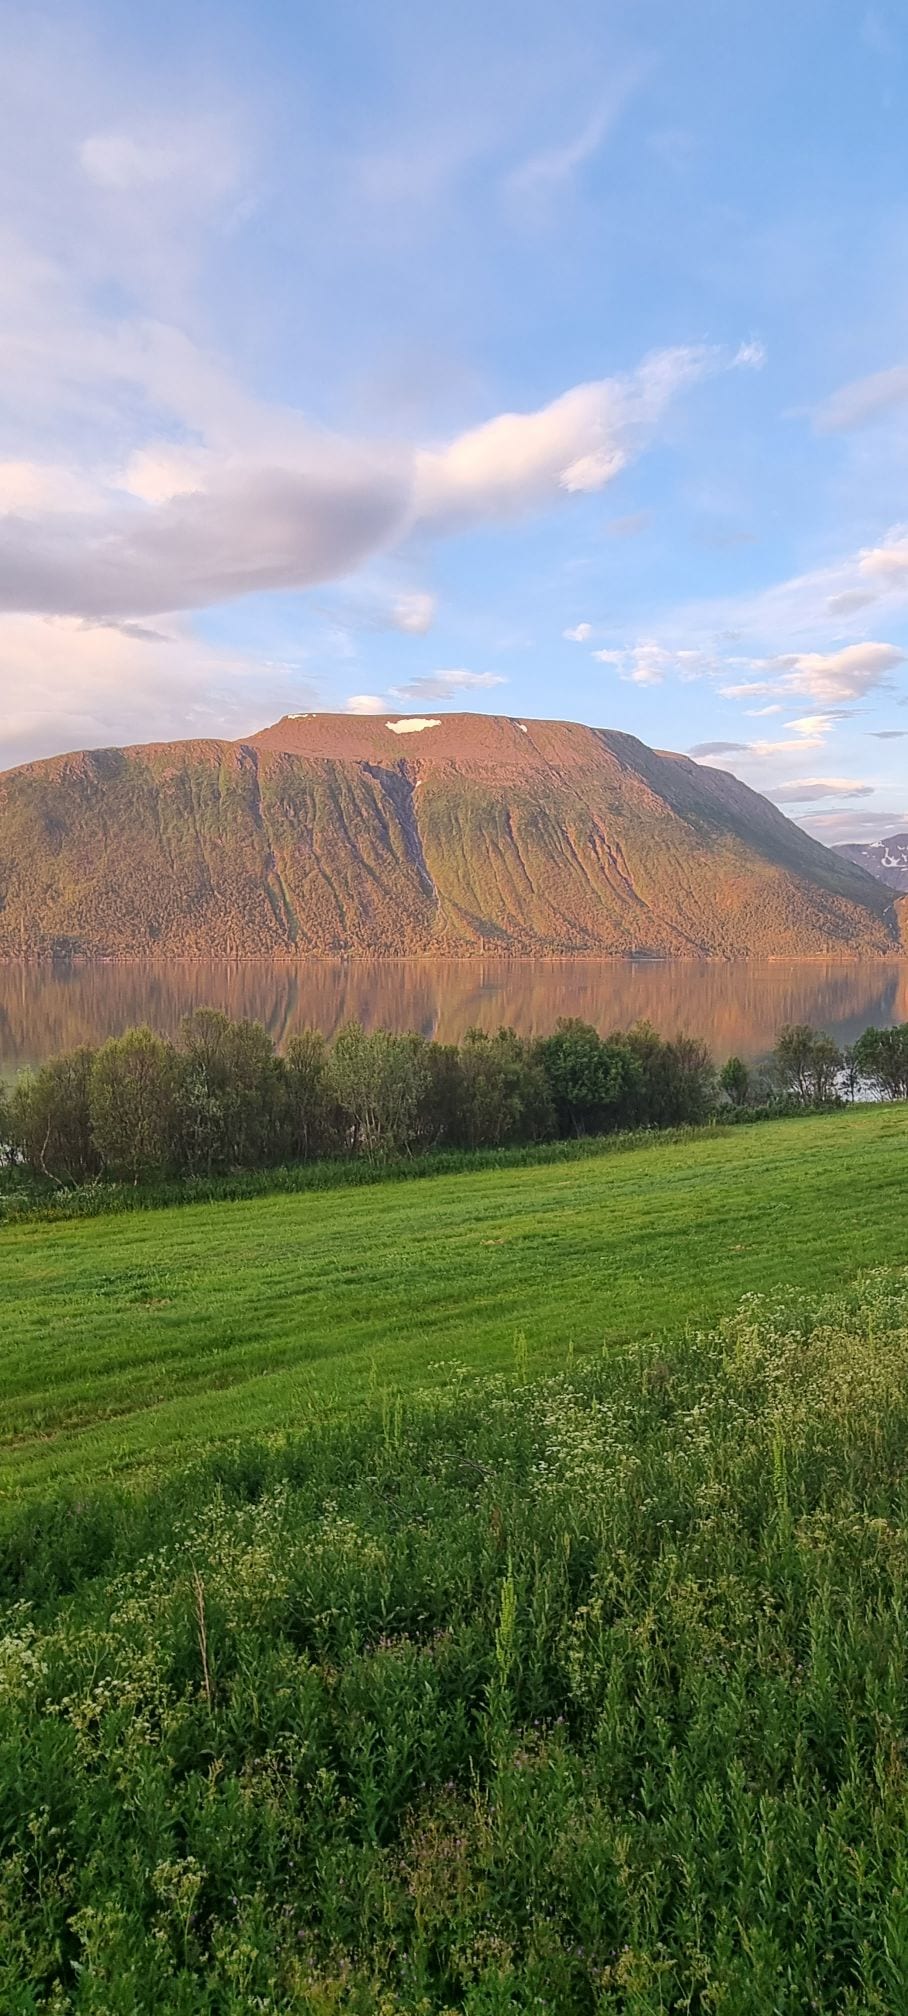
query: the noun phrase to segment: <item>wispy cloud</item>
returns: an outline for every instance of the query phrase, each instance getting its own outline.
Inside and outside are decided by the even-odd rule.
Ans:
[[[240,184],[246,168],[246,153],[232,120],[203,114],[191,119],[139,123],[129,128],[111,128],[92,133],[82,140],[77,151],[80,168],[91,183],[112,197],[147,197],[149,192],[171,187],[182,200],[189,189],[194,203],[220,201]]]
[[[900,364],[851,382],[840,388],[815,409],[814,422],[819,432],[824,433],[853,430],[884,418],[898,408],[908,405],[908,364]]]
[[[695,649],[665,647],[654,639],[643,639],[628,647],[614,647],[597,650],[592,655],[598,662],[614,667],[621,679],[630,683],[647,686],[660,684],[673,673],[684,683],[692,683],[715,669],[715,661],[707,654]]]
[[[417,701],[442,700],[456,693],[486,690],[508,683],[504,675],[488,672],[477,673],[466,669],[443,669],[414,679],[390,689],[391,694],[396,698]]]
[[[585,121],[568,137],[529,156],[509,173],[506,184],[508,193],[519,198],[536,198],[550,196],[572,182],[579,172],[597,156],[618,122],[645,74],[645,66],[639,61],[617,70],[606,93]]]
[[[875,787],[863,781],[845,778],[814,778],[795,780],[766,790],[765,795],[778,805],[794,805],[814,802],[829,798],[862,798],[872,795]]]
[[[673,654],[653,641],[645,640],[630,648],[604,648],[591,654],[597,661],[615,669],[622,680],[640,686],[661,685],[676,661]]]

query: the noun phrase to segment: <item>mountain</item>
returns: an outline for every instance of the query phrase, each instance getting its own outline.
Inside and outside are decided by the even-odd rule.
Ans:
[[[374,718],[312,714],[286,718],[241,742],[192,741],[75,753],[21,767],[0,775],[0,955],[191,956],[581,952],[686,956],[876,955],[902,950],[894,900],[878,880],[811,839],[768,802],[728,774],[648,747],[630,735],[572,724],[470,715]]]
[[[876,842],[863,844],[859,843],[839,845],[833,850],[848,860],[858,865],[890,887],[901,892],[908,892],[908,832]]]

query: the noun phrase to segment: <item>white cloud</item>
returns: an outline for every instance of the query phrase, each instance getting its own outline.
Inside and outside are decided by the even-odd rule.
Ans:
[[[350,696],[345,703],[345,710],[350,714],[362,716],[378,715],[386,711],[386,703],[381,696],[363,694]]]
[[[860,573],[885,590],[891,588],[908,587],[908,536],[903,528],[895,528],[880,547],[862,550],[859,559]]]
[[[712,373],[733,367],[734,360],[714,348],[699,346],[651,353],[633,373],[575,387],[536,412],[503,414],[465,432],[441,449],[417,451],[415,467],[413,514],[416,524],[444,526],[511,518],[562,495],[594,492],[603,488],[643,451],[670,405],[686,388]]]
[[[767,662],[769,670],[776,667],[784,676],[782,683],[787,691],[806,693],[819,700],[837,701],[861,697],[884,682],[888,672],[906,661],[906,652],[889,643],[868,642],[846,647],[836,652],[788,654]]]
[[[785,724],[803,737],[826,736],[834,727],[836,719],[841,717],[841,710],[836,714],[819,714],[802,716]]]
[[[760,370],[764,369],[767,359],[767,352],[766,347],[758,338],[740,343],[733,360],[735,366]]]
[[[436,613],[436,599],[431,593],[423,591],[411,591],[397,597],[392,606],[389,620],[392,627],[408,634],[425,635],[431,629]]]
[[[641,686],[653,686],[661,684],[674,670],[685,683],[699,678],[709,665],[703,654],[693,651],[670,651],[652,639],[645,639],[629,647],[608,648],[595,651],[592,655],[598,662],[614,666],[622,680]]]
[[[562,634],[565,640],[580,643],[588,641],[593,634],[592,625],[587,622],[581,622],[572,628],[565,629]]]
[[[836,703],[860,698],[889,683],[887,675],[908,659],[908,652],[889,643],[869,642],[830,653],[809,652],[784,654],[774,658],[747,660],[752,670],[768,676],[723,684],[718,688],[724,698],[743,699],[774,694],[786,696],[806,695],[822,702]],[[779,711],[767,707],[753,712]]]

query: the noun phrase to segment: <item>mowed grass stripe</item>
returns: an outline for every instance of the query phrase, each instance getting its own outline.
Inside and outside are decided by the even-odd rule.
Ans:
[[[309,1412],[357,1407],[373,1388],[427,1384],[457,1360],[476,1373],[511,1366],[517,1332],[525,1335],[531,1370],[542,1371],[630,1336],[668,1332],[714,1317],[747,1292],[784,1284],[823,1290],[874,1264],[908,1262],[904,1204],[908,1161],[908,1117],[902,1109],[857,1109],[839,1114],[716,1132],[576,1162],[216,1204],[57,1224],[27,1224],[0,1232],[0,1489],[8,1492],[132,1465],[167,1464],[223,1436],[297,1424]]]

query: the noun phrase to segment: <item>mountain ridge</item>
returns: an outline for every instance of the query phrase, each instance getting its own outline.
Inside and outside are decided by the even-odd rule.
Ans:
[[[0,774],[0,954],[5,956],[210,957],[576,952],[691,957],[891,955],[904,949],[898,906],[882,883],[805,834],[765,799],[731,776],[616,731],[562,722],[464,714],[420,716],[291,715],[239,741],[207,739],[72,752]]]

